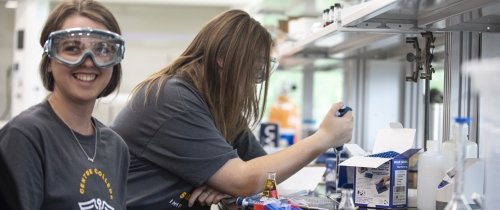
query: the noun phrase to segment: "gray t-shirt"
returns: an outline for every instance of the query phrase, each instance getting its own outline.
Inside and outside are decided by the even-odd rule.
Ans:
[[[129,171],[127,205],[127,209],[187,209],[187,200],[194,189],[203,184],[230,159],[239,157],[245,161],[266,154],[253,135],[249,130],[239,135],[234,144],[230,145],[216,127],[208,108],[199,92],[188,83],[178,78],[173,78],[168,80],[162,88],[157,99],[156,94],[156,84],[151,92],[145,105],[143,90],[139,90],[138,95],[131,100],[130,104],[121,111],[110,127],[121,135],[129,146],[131,154],[131,163]],[[194,206],[193,209],[209,209],[208,207]]]
[[[92,119],[97,129],[98,140],[97,151],[94,162],[89,161],[79,146],[70,130],[54,112],[49,104],[45,101],[26,110],[7,123],[0,131],[0,154],[2,162],[0,171],[9,175],[9,180],[1,180],[0,189],[0,195],[16,192],[15,195],[9,194],[9,200],[16,203],[10,205],[22,210],[45,209],[49,210],[60,209],[70,210],[93,209],[125,209],[126,184],[129,161],[128,149],[124,141],[113,131],[94,118]],[[82,146],[89,156],[93,157],[95,146],[95,135],[85,136],[75,133]],[[3,183],[9,181],[9,185]]]

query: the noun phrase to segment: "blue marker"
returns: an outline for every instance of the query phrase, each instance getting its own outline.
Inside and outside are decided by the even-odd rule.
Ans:
[[[255,203],[262,203],[260,200],[260,196],[254,195],[255,196],[245,197],[237,197],[236,200],[236,204],[240,207],[242,207],[246,209],[252,209]]]

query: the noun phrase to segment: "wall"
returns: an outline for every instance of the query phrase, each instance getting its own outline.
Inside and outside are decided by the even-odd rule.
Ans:
[[[154,72],[162,68],[181,53],[187,46],[198,32],[208,21],[221,12],[227,9],[222,7],[208,7],[186,6],[126,4],[107,4],[108,8],[112,11],[119,22],[126,44],[125,58],[122,63],[124,73],[120,93],[128,93],[138,83]]]
[[[389,60],[379,61],[374,60],[372,61],[367,61],[367,68],[364,93],[366,97],[364,103],[365,110],[364,113],[364,123],[363,148],[368,151],[372,150],[376,135],[379,129],[389,127],[389,122],[399,122],[402,118],[400,114],[403,106],[402,104],[401,91],[405,91],[401,87],[401,81],[404,80],[404,72],[401,68],[401,63],[398,61],[393,61]]]
[[[12,51],[13,53],[14,29],[14,24],[15,10],[11,9],[7,9],[2,5],[0,5],[0,69],[0,121],[5,120],[8,116],[10,112],[8,103],[11,103],[8,100],[8,92],[10,83],[7,79],[8,69],[12,64],[13,60]]]
[[[106,98],[98,102],[94,111],[94,115],[104,123],[109,124],[126,103],[127,98],[132,90],[138,83],[165,66],[179,55],[187,46],[199,31],[207,22],[218,14],[228,9],[224,7],[176,6],[169,5],[137,4],[117,4],[107,3],[106,6],[112,11],[119,23],[122,30],[122,34],[126,44],[125,57],[122,63],[123,74],[122,81],[118,94],[112,94]]]

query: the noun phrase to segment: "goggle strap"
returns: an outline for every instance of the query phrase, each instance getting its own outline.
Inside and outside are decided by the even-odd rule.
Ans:
[[[51,39],[50,38],[46,40],[43,47],[44,48],[44,52],[48,54],[50,46]]]

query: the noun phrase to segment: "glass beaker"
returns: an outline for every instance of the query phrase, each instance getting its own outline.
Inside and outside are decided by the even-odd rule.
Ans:
[[[353,197],[353,190],[351,189],[347,189],[343,188],[341,192],[342,193],[342,197],[339,206],[338,210],[354,210],[355,208]]]
[[[266,179],[263,193],[262,193],[264,197],[274,198],[278,199],[278,194],[276,184],[276,172],[268,172],[267,175],[267,179]]]
[[[455,126],[454,133],[454,138],[458,141],[456,142],[455,165],[456,173],[454,179],[454,191],[451,199],[443,210],[471,210],[467,200],[463,192],[464,190],[465,161],[466,141],[466,135],[464,127],[467,126],[470,121],[470,119],[466,117],[456,117],[454,125]]]

